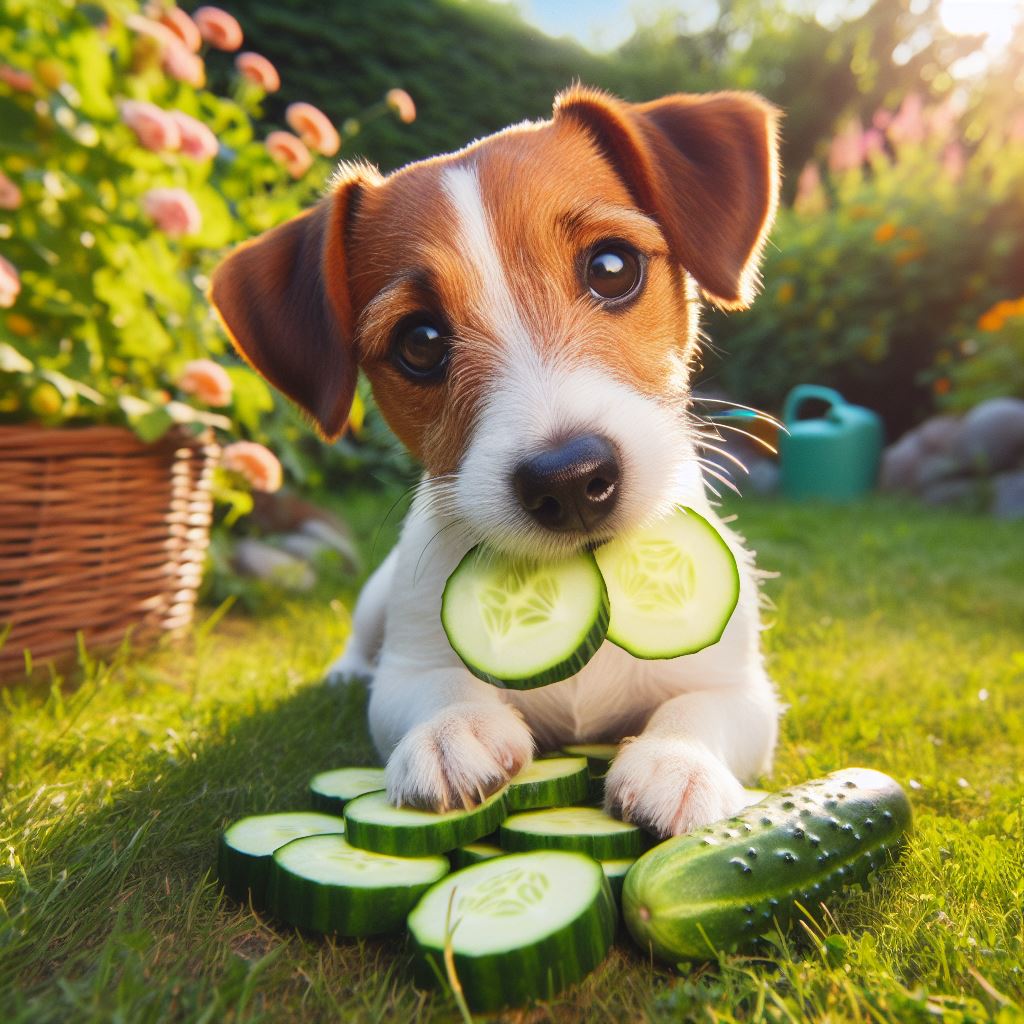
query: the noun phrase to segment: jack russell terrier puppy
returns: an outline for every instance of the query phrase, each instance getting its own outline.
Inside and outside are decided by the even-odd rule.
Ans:
[[[775,212],[778,180],[775,108],[754,94],[673,95],[647,103],[627,103],[591,88],[573,87],[556,97],[552,119],[515,125],[453,153],[417,162],[383,177],[368,164],[342,164],[327,195],[313,208],[234,251],[214,272],[211,298],[241,353],[267,380],[309,413],[327,439],[339,435],[351,407],[358,368],[367,375],[382,415],[426,470],[397,545],[366,585],[354,613],[353,637],[332,675],[373,677],[368,714],[393,803],[440,809],[473,805],[529,763],[534,752],[572,743],[624,740],[605,783],[608,811],[667,837],[733,813],[745,803],[741,781],[770,770],[780,707],[760,653],[757,581],[751,554],[710,508],[700,454],[703,421],[693,412],[689,388],[700,296],[725,309],[745,308],[756,293],[760,253]],[[577,676],[525,692],[497,688],[471,675],[450,646],[439,619],[443,584],[469,548],[481,541],[508,553],[544,558],[566,555],[662,517],[681,503],[714,522],[741,566],[741,598],[721,640],[704,651],[670,660],[640,661],[607,641]]]

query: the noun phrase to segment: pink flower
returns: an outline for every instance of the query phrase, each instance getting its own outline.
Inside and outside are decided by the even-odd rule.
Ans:
[[[966,161],[963,147],[955,141],[946,146],[943,154],[942,167],[944,175],[954,183],[960,180],[966,167]]]
[[[190,52],[197,53],[201,47],[202,39],[200,32],[192,18],[184,11],[177,7],[170,7],[160,11],[158,19],[161,24],[174,33]]]
[[[904,99],[897,113],[893,118],[888,127],[888,134],[894,143],[921,143],[925,137],[924,105],[921,96],[916,93],[910,93]]]
[[[207,125],[193,117],[180,111],[170,111],[170,116],[179,128],[181,141],[180,148],[184,154],[196,160],[205,160],[212,159],[217,153],[219,149],[219,144],[215,135]]]
[[[135,134],[140,144],[144,147],[155,152],[160,152],[179,149],[182,143],[180,128],[170,114],[154,104],[144,101],[126,100],[121,103],[120,111],[122,120]]]
[[[161,63],[163,70],[174,79],[197,88],[202,88],[206,83],[206,73],[204,61],[200,56],[190,51],[183,44],[177,42],[164,48]]]
[[[416,117],[416,106],[410,95],[404,89],[394,88],[387,92],[385,99],[390,109],[396,114],[400,121],[407,124],[413,122]]]
[[[1015,115],[1009,127],[1008,137],[1011,142],[1019,143],[1024,141],[1024,112]]]
[[[172,29],[152,18],[137,14],[129,14],[125,19],[125,23],[131,30],[137,34],[153,40],[161,53],[170,45],[182,45],[180,39]]]
[[[925,118],[928,133],[935,138],[942,140],[949,139],[958,120],[961,112],[960,104],[951,93],[941,103],[927,111]]]
[[[279,489],[282,483],[283,474],[281,464],[277,458],[269,449],[255,442],[239,441],[225,447],[222,454],[221,463],[224,469],[238,473],[245,477],[253,489],[266,492],[273,492]]]
[[[831,143],[828,156],[829,169],[834,173],[840,173],[858,168],[862,163],[865,155],[864,134],[861,125],[855,121],[845,126],[840,132],[836,134]]]
[[[823,209],[825,198],[820,171],[817,163],[809,160],[802,170],[797,181],[797,190],[794,199],[794,207],[797,211],[810,213]]]
[[[275,67],[270,60],[260,54],[252,52],[242,52],[235,57],[235,67],[242,76],[259,86],[267,93],[277,92],[280,87],[280,77]]]
[[[0,80],[16,91],[30,93],[34,91],[35,81],[31,74],[5,64],[0,64]]]
[[[7,210],[14,210],[20,207],[22,203],[22,194],[20,188],[10,179],[0,171],[0,209]]]
[[[296,179],[301,178],[309,169],[313,162],[313,158],[305,144],[294,135],[288,132],[279,130],[270,133],[265,141],[266,147],[271,157],[278,163],[285,167],[291,176]]]
[[[885,141],[882,132],[877,128],[874,127],[864,132],[862,138],[862,145],[865,159],[869,160],[876,156],[885,154]]]
[[[9,308],[14,304],[21,290],[21,281],[16,267],[0,255],[0,308]]]
[[[155,188],[146,192],[142,198],[143,208],[159,229],[172,238],[197,233],[202,227],[202,216],[193,198],[185,189],[175,188]]]
[[[187,394],[193,395],[210,407],[221,407],[229,405],[232,400],[232,382],[225,369],[220,365],[209,359],[197,359],[186,364],[177,382],[178,388]]]
[[[341,144],[338,132],[325,114],[312,104],[303,102],[289,104],[285,116],[288,124],[310,148],[326,156],[332,156],[337,152]]]
[[[239,22],[224,10],[214,6],[203,6],[194,11],[193,18],[203,39],[213,47],[220,50],[231,52],[239,49],[243,41],[243,33]]]

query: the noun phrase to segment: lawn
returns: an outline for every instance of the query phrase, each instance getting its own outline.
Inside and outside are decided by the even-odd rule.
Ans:
[[[839,510],[756,502],[739,505],[740,521],[765,568],[781,573],[764,586],[773,603],[764,638],[772,671],[787,705],[772,787],[859,763],[889,772],[910,788],[917,828],[905,858],[869,888],[836,901],[822,937],[769,945],[761,955],[675,972],[653,967],[624,943],[586,983],[528,1014],[508,1015],[522,1021],[916,1021],[1019,1020],[1024,1006],[1024,555],[1021,527],[881,502]],[[222,897],[212,871],[218,829],[243,813],[303,807],[306,779],[317,770],[374,759],[364,724],[365,693],[323,689],[319,676],[344,641],[351,593],[332,601],[287,603],[256,620],[235,614],[197,629],[184,646],[92,664],[65,680],[4,691],[0,892],[0,1018],[35,1023],[81,1021],[446,1021],[458,1018],[450,998],[415,991],[403,941],[336,942],[296,935]]]

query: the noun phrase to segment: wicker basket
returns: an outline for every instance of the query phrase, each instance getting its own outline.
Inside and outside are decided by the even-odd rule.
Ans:
[[[9,624],[10,632],[0,651],[0,681],[24,674],[24,649],[30,650],[34,662],[57,660],[75,651],[79,632],[90,650],[115,646],[131,629],[133,637],[149,637],[190,623],[208,544],[212,510],[211,477],[219,452],[211,437],[196,437],[174,430],[156,444],[143,444],[127,429],[101,426],[63,430],[19,424],[0,428],[0,631]]]

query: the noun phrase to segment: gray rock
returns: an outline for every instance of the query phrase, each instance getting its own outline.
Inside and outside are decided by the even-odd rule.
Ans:
[[[998,473],[1018,466],[1024,456],[1024,400],[1009,397],[991,399],[981,403],[964,416],[952,453],[966,466],[970,466],[980,473]]]
[[[310,563],[315,564],[329,552],[334,550],[332,547],[304,533],[289,533],[271,538],[272,544],[295,557]]]
[[[913,431],[925,451],[932,454],[951,453],[961,429],[962,420],[958,417],[948,415],[934,416],[927,420]]]
[[[983,483],[972,477],[958,477],[958,478],[938,480],[923,489],[919,495],[923,503],[934,506],[955,506],[976,508],[981,506]]]
[[[938,482],[945,481],[970,474],[970,470],[962,465],[958,460],[945,454],[935,454],[926,456],[917,464],[913,480],[913,486],[917,491],[922,492]]]
[[[886,448],[882,456],[879,483],[880,489],[885,492],[893,492],[913,490],[915,486],[918,465],[923,455],[923,447],[916,432],[912,431],[895,443]]]
[[[237,572],[274,583],[284,589],[302,592],[310,590],[316,584],[316,574],[308,563],[288,553],[261,541],[250,538],[241,538],[235,545],[232,560]]]
[[[995,476],[992,481],[993,488],[992,515],[997,518],[1007,520],[1024,519],[1024,469],[1011,472],[1002,473]]]

